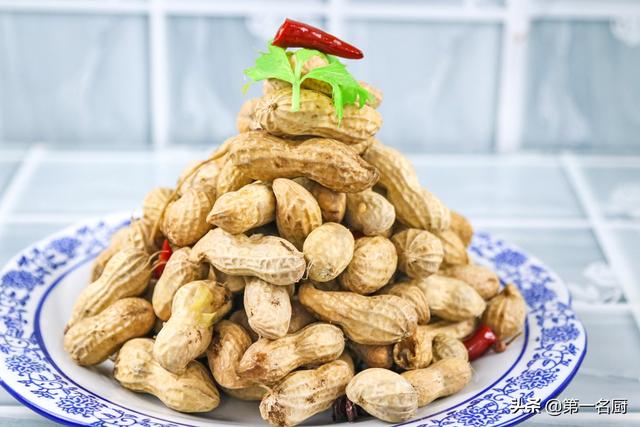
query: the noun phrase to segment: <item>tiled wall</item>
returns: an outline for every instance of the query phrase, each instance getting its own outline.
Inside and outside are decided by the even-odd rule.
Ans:
[[[350,64],[354,74],[379,86],[386,93],[382,111],[385,121],[380,138],[407,151],[486,152],[495,151],[502,75],[503,45],[506,34],[506,3],[546,3],[541,0],[483,1],[444,1],[336,0],[295,2],[299,7],[289,14],[281,1],[261,2],[266,11],[271,4],[278,13],[247,12],[164,13],[166,31],[161,49],[166,53],[166,79],[160,83],[166,94],[166,139],[173,144],[216,144],[234,132],[234,117],[242,101],[243,69],[252,64],[254,58],[286,14],[335,30],[365,50],[367,60]],[[0,7],[0,142],[21,145],[42,142],[65,147],[150,146],[154,139],[154,102],[152,77],[157,71],[151,64],[151,9],[125,13],[106,10],[68,13],[63,8],[14,10]],[[614,152],[640,152],[640,23],[619,22],[606,17],[584,21],[535,16],[525,36],[528,44],[522,104],[524,111],[521,148],[533,150],[575,149]],[[479,13],[495,13],[495,19],[429,18],[429,7],[454,9],[472,3]],[[357,13],[363,7],[402,7],[406,16],[385,18],[385,14]],[[336,27],[334,4],[352,7]],[[413,6],[423,15],[412,17]],[[310,5],[310,12],[303,12],[305,3]],[[251,94],[259,94],[259,87],[253,87]],[[129,4],[150,4],[143,0]],[[607,3],[593,0],[590,4]]]

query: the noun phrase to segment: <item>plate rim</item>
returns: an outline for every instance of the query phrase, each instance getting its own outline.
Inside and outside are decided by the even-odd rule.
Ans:
[[[147,414],[111,401],[79,385],[59,368],[51,356],[43,341],[40,325],[40,315],[42,307],[53,290],[70,273],[96,257],[97,253],[87,254],[81,257],[72,257],[68,260],[81,259],[70,267],[65,263],[64,270],[52,281],[48,282],[45,289],[39,297],[35,310],[29,310],[33,324],[32,336],[35,336],[37,345],[46,357],[45,359],[57,373],[61,374],[73,385],[108,404],[154,420],[178,426],[191,426],[189,424],[163,419],[158,415]],[[562,376],[562,382],[541,401],[541,406],[561,393],[575,377],[586,355],[588,347],[587,331],[571,307],[571,296],[565,284],[554,271],[550,269],[535,256],[527,253],[515,245],[506,242],[487,233],[480,232],[475,234],[501,244],[520,253],[533,264],[539,265],[563,291],[566,296],[566,303],[560,300],[560,295],[556,295],[556,300],[566,305],[579,327],[582,347],[571,371]],[[0,269],[0,278],[4,277],[5,273],[17,265],[17,260],[24,254],[46,245],[58,237],[63,237],[84,227],[96,227],[100,224],[107,224],[112,231],[126,225],[130,220],[132,214],[117,213],[106,216],[97,217],[72,224],[43,238],[21,250]],[[445,412],[451,412],[486,393],[513,371],[522,359],[530,342],[526,339],[522,348],[515,361],[501,376],[469,398],[452,406],[426,416],[401,423],[395,426],[410,426],[430,419]],[[0,377],[0,385],[14,398],[33,411],[49,419],[66,425],[79,426],[88,425],[65,417],[59,412],[52,412],[37,404],[37,399],[30,400],[22,393],[14,389]],[[519,416],[506,419],[492,426],[509,426],[523,422],[536,413],[524,413]],[[532,311],[528,311],[525,328],[525,338],[529,337],[529,315]],[[5,286],[0,283],[0,291]],[[1,371],[7,371],[3,365]]]

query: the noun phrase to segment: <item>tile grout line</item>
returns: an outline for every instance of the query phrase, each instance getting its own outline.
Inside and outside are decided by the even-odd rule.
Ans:
[[[9,211],[14,207],[18,197],[23,192],[30,177],[32,176],[35,169],[41,161],[46,151],[42,146],[38,145],[32,147],[28,150],[21,163],[9,182],[0,201],[0,222],[9,216]]]
[[[595,236],[607,260],[617,277],[637,326],[640,330],[640,294],[634,284],[633,274],[623,256],[623,252],[609,231],[599,210],[597,202],[580,166],[573,155],[566,153],[561,156],[562,164],[573,188],[591,224]]]

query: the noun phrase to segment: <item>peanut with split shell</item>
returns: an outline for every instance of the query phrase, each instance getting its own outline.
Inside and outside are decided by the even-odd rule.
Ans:
[[[369,368],[357,374],[349,383],[346,388],[346,394],[348,399],[360,406],[367,412],[375,417],[388,422],[401,422],[412,418],[416,413],[418,406],[418,394],[410,382],[398,374],[387,369],[375,368]]]
[[[438,271],[442,262],[444,255],[442,244],[439,238],[427,231],[410,228],[394,234],[391,240],[395,246],[398,256],[398,268],[408,276],[412,278],[417,278],[426,277]]]
[[[339,278],[341,285],[346,289],[364,295],[372,293],[386,285],[392,277],[396,270],[397,262],[397,255],[395,247],[387,238],[380,236],[373,237],[363,237],[356,240],[351,261]]]
[[[219,227],[232,234],[240,234],[252,229],[269,223],[275,220],[276,200],[270,185],[266,183],[258,182],[254,182],[243,187],[236,191],[229,192],[220,196],[215,202],[212,209],[205,220],[211,224]]]
[[[348,144],[353,144],[372,138],[378,131],[382,123],[381,115],[374,109],[366,105],[361,108],[355,105],[348,105],[344,107],[342,119],[339,123],[331,98],[321,93],[301,88],[299,97],[300,103],[297,111],[292,111],[292,92],[290,88],[284,88],[263,96],[256,107],[255,120],[261,128],[274,135],[287,137],[296,136],[318,136],[337,139]]]
[[[279,237],[255,234],[250,237],[241,234],[233,235],[218,228],[206,234],[192,249],[192,260],[206,260],[217,269],[229,275],[236,275],[255,276],[275,285],[290,285],[300,280],[305,273],[306,265],[303,254],[296,249],[291,243]]]
[[[388,237],[390,233],[396,218],[395,208],[384,196],[370,189],[357,193],[352,193],[347,195],[347,209],[345,219],[350,228],[356,230],[360,231],[366,236],[374,236],[378,235]]]
[[[417,315],[413,304],[395,295],[389,295],[365,296],[350,292],[334,292],[317,290],[311,283],[305,283],[300,287],[298,296],[301,303],[310,311],[324,321],[339,325],[350,339],[360,344],[383,345],[395,343],[410,335],[415,331],[417,324]]]
[[[345,342],[343,333],[338,327],[324,323],[314,323],[293,334],[274,340],[263,338],[254,343],[247,349],[239,363],[238,373],[241,378],[264,384],[273,383],[281,379],[298,367],[313,364],[320,364],[335,360],[341,355],[344,350]]]
[[[166,370],[152,356],[153,340],[146,338],[137,338],[129,341],[122,346],[117,355],[113,373],[116,380],[124,387],[133,391],[152,394],[162,401],[162,403],[173,410],[190,413],[195,412],[208,412],[216,408],[220,402],[220,396],[206,368],[198,362],[193,361],[188,364],[186,370],[181,374],[174,374]]]
[[[334,279],[347,268],[352,259],[354,254],[355,242],[352,234],[348,229],[341,225],[336,223],[325,223],[312,231],[305,240],[303,246],[303,252],[307,262],[308,278],[314,281],[321,282],[327,282]]]
[[[330,408],[334,401],[345,393],[345,388],[354,375],[354,369],[352,359],[346,354],[336,360],[325,364],[315,369],[300,370],[290,374],[270,391],[262,400],[260,404],[260,413],[262,418],[272,425],[282,427],[294,426],[299,424],[314,415]]]
[[[277,178],[289,178],[306,177],[334,191],[348,193],[362,191],[374,185],[378,179],[378,171],[357,154],[339,141],[323,138],[313,138],[300,142],[287,141],[262,131],[253,131],[236,136],[229,153],[229,159],[242,176],[257,180],[272,181]]]
[[[418,393],[418,406],[421,407],[426,405],[438,398],[451,395],[461,390],[470,382],[472,375],[472,371],[471,366],[468,361],[458,358],[448,358],[437,361],[427,368],[408,371],[401,374],[402,377],[407,380]]]
[[[209,345],[212,337],[213,324],[223,317],[231,308],[231,302],[230,293],[223,287],[218,285],[215,281],[203,280],[189,283],[178,290],[173,299],[171,316],[157,336],[153,348],[153,356],[166,370],[178,374],[183,373],[191,361],[203,354]]]
[[[481,296],[484,300],[489,300],[498,294],[500,287],[500,281],[496,274],[488,268],[483,266],[467,264],[468,265],[456,265],[450,266],[441,271],[442,274],[451,277],[464,281],[473,287]]]
[[[165,321],[170,318],[173,299],[177,290],[186,284],[206,277],[209,270],[208,266],[194,261],[190,258],[191,250],[188,246],[174,251],[166,264],[163,272],[155,286],[153,291],[152,302],[154,311],[159,318]]]
[[[482,319],[483,323],[490,327],[499,339],[504,340],[514,336],[521,332],[524,326],[526,315],[526,302],[516,286],[512,284],[507,284],[501,292],[487,303],[486,309],[482,315]]]
[[[260,336],[272,339],[276,339],[284,336],[288,333],[292,313],[292,309],[289,294],[286,287],[274,285],[266,282],[259,278],[249,276],[245,278],[244,305],[250,327],[254,331]]]
[[[410,281],[418,286],[425,293],[431,313],[443,319],[453,321],[459,321],[480,316],[484,312],[486,305],[484,300],[473,287],[463,281],[444,276],[438,274],[434,274],[426,278]]]
[[[206,220],[207,216],[211,210],[215,199],[214,191],[205,191],[194,188],[190,188],[179,198],[169,204],[164,214],[161,229],[164,235],[175,245],[181,247],[191,245],[195,243],[211,229],[211,225]]]
[[[344,217],[346,208],[346,193],[338,192],[325,187],[318,183],[307,178],[301,177],[294,180],[297,183],[301,185],[311,193],[316,200],[320,208],[322,215],[323,222],[332,222],[341,223]]]
[[[80,365],[95,365],[104,361],[111,355],[124,343],[130,339],[143,336],[149,332],[154,325],[155,319],[152,307],[146,300],[139,298],[125,298],[115,302],[97,315],[85,318],[76,323],[64,334],[64,348],[74,361]]]
[[[450,211],[443,203],[432,194],[421,187],[414,169],[408,160],[398,151],[392,148],[384,146],[377,140],[363,153],[363,158],[377,169],[380,175],[379,184],[387,190],[387,199],[395,206],[397,220],[409,227],[428,230],[432,232],[446,230],[450,224]]]
[[[101,312],[116,301],[123,298],[141,295],[145,291],[151,276],[151,265],[150,256],[145,252],[131,248],[126,248],[117,252],[109,261],[100,277],[82,290],[75,303],[68,323],[67,329],[83,318],[93,316]]]
[[[273,191],[276,201],[276,223],[280,236],[291,242],[300,251],[307,236],[316,228],[322,224],[322,217],[320,208],[314,197],[302,186],[291,180],[283,178],[278,178],[273,181]]]

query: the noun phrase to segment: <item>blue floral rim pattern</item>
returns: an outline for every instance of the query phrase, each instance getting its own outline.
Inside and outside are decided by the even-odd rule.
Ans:
[[[0,383],[15,397],[38,413],[63,424],[72,425],[158,427],[185,425],[168,421],[151,414],[144,414],[111,402],[79,386],[53,363],[37,332],[40,309],[47,294],[65,274],[77,267],[80,261],[93,258],[106,246],[111,233],[130,222],[120,215],[71,227],[27,249],[11,261],[0,274]],[[513,283],[519,287],[529,306],[527,329],[527,357],[523,357],[524,350],[514,365],[490,386],[466,401],[428,417],[402,424],[414,426],[500,426],[517,424],[528,416],[509,412],[513,399],[539,398],[543,402],[556,396],[569,382],[577,371],[586,353],[586,332],[570,306],[569,293],[558,277],[539,262],[516,248],[485,233],[476,233],[470,250],[479,262],[492,267],[504,282]]]

